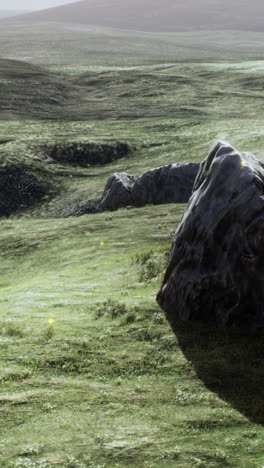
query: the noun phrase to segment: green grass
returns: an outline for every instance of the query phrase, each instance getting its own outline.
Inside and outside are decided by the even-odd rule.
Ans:
[[[111,220],[106,220],[104,214],[67,219],[14,219],[1,222],[1,311],[0,334],[1,360],[0,370],[1,388],[1,450],[3,467],[28,466],[96,467],[173,466],[227,466],[260,467],[262,462],[263,428],[242,415],[252,409],[247,406],[235,411],[231,402],[222,400],[196,376],[197,357],[186,360],[175,337],[155,303],[155,294],[159,285],[160,275],[142,279],[142,270],[149,260],[158,256],[170,246],[170,234],[184,209],[170,204],[163,207],[150,207],[139,210],[121,210],[113,214]],[[197,330],[183,330],[179,335],[179,341],[185,353],[198,353],[199,343],[204,343]],[[224,367],[220,335],[206,351]],[[239,373],[221,374],[221,366],[217,379],[227,387],[239,380]],[[158,225],[166,220],[167,229],[160,229]]]
[[[99,74],[94,61],[94,70],[67,69],[64,75],[13,63],[13,71],[5,70],[2,63],[1,80],[7,72],[12,82],[11,93],[23,73],[29,73],[32,80],[46,80],[53,92],[58,83],[75,83],[77,104],[81,96],[92,96],[94,102],[84,101],[75,110],[68,94],[58,115],[56,108],[47,120],[46,88],[39,91],[40,100],[33,114],[30,110],[31,95],[26,79],[20,83],[25,86],[24,103],[16,102],[13,115],[4,113],[0,126],[0,166],[15,163],[43,177],[49,184],[49,192],[43,203],[25,212],[0,221],[0,382],[0,466],[4,468],[29,467],[33,468],[54,467],[72,468],[213,467],[261,468],[263,464],[263,337],[243,337],[196,327],[178,325],[175,336],[154,300],[162,279],[173,234],[184,212],[184,205],[149,206],[138,209],[123,209],[116,212],[65,218],[69,210],[101,194],[107,178],[114,172],[125,171],[137,175],[151,168],[174,162],[202,161],[214,139],[223,138],[242,150],[248,150],[263,158],[262,62],[178,64],[168,67],[138,67],[134,70],[106,70]],[[66,143],[71,141],[94,142],[126,141],[135,149],[128,157],[103,167],[80,168],[48,163],[38,149],[44,143]],[[161,91],[165,93],[160,100],[145,93]],[[135,94],[121,98],[126,89]],[[140,92],[135,85],[141,79]]]

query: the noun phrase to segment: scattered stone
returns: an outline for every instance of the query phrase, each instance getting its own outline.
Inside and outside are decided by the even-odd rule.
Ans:
[[[33,205],[42,199],[46,192],[43,182],[40,179],[33,175],[25,172],[17,166],[7,166],[0,169],[0,216],[7,216],[14,212],[23,210]]]
[[[263,329],[264,325],[264,174],[264,164],[259,161],[250,153],[241,153],[227,143],[219,141],[215,144],[201,165],[189,206],[175,235],[169,263],[162,287],[157,297],[158,302],[165,312],[173,328],[177,330],[177,321],[199,321],[210,325],[249,329]]]
[[[83,204],[83,201],[71,204],[67,204],[59,214],[58,216],[67,218],[68,217],[75,217],[82,216],[88,214],[96,214],[101,212],[100,205],[100,201],[98,200],[89,200],[87,203]]]
[[[40,148],[43,153],[49,156],[54,160],[60,163],[84,167],[100,165],[104,165],[127,156],[131,150],[128,144],[120,142],[106,144],[92,143],[80,143],[72,142],[74,143],[49,145],[44,145]]]
[[[183,203],[188,202],[192,192],[193,187],[199,168],[199,163],[188,163],[186,164],[173,164],[153,169],[148,171],[139,177],[135,183],[132,190],[132,200],[134,206],[139,207],[150,204]]]

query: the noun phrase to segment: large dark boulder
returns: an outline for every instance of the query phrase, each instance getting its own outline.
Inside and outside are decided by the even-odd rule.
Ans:
[[[160,305],[165,311],[173,328],[177,328],[177,321],[200,321],[211,325],[250,329],[263,329],[264,325],[264,165],[249,153],[241,153],[226,143],[221,141],[216,143],[202,164],[194,186],[194,191],[187,210],[175,235],[169,265],[166,272],[163,284],[157,298]]]
[[[100,203],[100,207],[102,211],[110,210],[110,211],[119,209],[119,208],[128,206],[132,204],[132,198],[131,196],[132,188],[137,178],[133,176],[126,173],[116,173],[111,176],[108,180]]]
[[[0,169],[0,216],[7,216],[14,212],[26,209],[42,199],[46,192],[46,190],[42,181],[34,175],[28,173],[16,166],[7,166]]]
[[[103,165],[111,163],[111,162],[124,157],[128,155],[131,149],[128,144],[123,142],[107,143],[104,144],[91,142],[83,143],[72,142],[72,143],[49,145],[50,144],[43,145],[40,149],[43,153],[51,157],[55,161],[66,164],[83,167],[98,165]]]
[[[173,164],[150,170],[144,173],[139,178],[125,173],[117,173],[112,175],[108,180],[101,200],[98,206],[101,211],[114,210],[127,206],[141,207],[150,204],[181,203],[186,203],[189,199],[191,195],[194,182],[198,172],[200,165],[196,163],[190,163],[186,164]]]
[[[132,198],[134,206],[139,207],[149,204],[183,203],[186,203],[189,199],[192,193],[193,185],[199,169],[199,164],[195,163],[188,163],[186,164],[173,164],[153,169],[148,171],[139,177],[135,183],[132,190]]]

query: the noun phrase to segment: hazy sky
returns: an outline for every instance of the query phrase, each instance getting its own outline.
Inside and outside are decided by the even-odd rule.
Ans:
[[[69,3],[72,3],[78,0],[7,0],[0,0],[0,10],[39,10]]]

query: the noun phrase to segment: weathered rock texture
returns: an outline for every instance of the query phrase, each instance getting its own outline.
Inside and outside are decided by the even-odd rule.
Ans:
[[[113,161],[127,156],[130,150],[129,145],[126,143],[119,142],[106,144],[92,143],[77,143],[73,142],[65,145],[58,144],[54,145],[46,145],[42,146],[41,150],[56,161],[65,164],[74,165],[82,167],[107,164]]]
[[[264,325],[264,165],[249,153],[241,153],[226,143],[219,141],[211,150],[208,156],[203,162],[196,180],[192,197],[189,206],[175,235],[169,265],[166,272],[162,288],[159,293],[157,299],[161,307],[166,311],[168,319],[175,329],[178,320],[188,320],[199,321],[213,325],[243,328],[263,329]]]
[[[44,185],[40,179],[33,175],[25,172],[21,169],[15,166],[9,166],[0,168],[0,216],[6,216],[17,211],[26,209],[42,199],[46,192]]]
[[[192,190],[200,165],[196,163],[190,163],[186,164],[173,164],[165,166],[147,171],[138,178],[132,175],[125,173],[117,173],[112,175],[108,180],[101,200],[99,204],[99,210],[103,211],[108,210],[116,210],[120,208],[128,206],[141,207],[150,204],[181,203],[186,203],[191,196]]]
[[[128,206],[133,204],[131,195],[133,186],[137,178],[133,176],[126,173],[116,173],[111,176],[108,180],[101,200],[100,205],[102,211],[111,210],[115,210],[119,208]]]
[[[199,169],[199,164],[195,163],[189,163],[187,164],[173,164],[153,169],[140,176],[135,183],[132,190],[132,195],[133,205],[137,207],[143,206],[149,204],[182,203],[186,203],[189,199],[191,195],[195,179]]]

